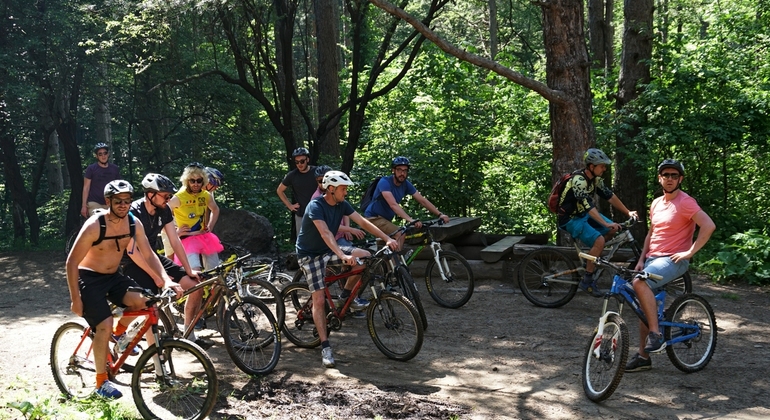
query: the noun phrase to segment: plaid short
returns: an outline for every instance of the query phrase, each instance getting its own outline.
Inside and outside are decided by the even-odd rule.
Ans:
[[[303,257],[298,260],[301,269],[305,275],[311,293],[317,290],[321,290],[325,288],[324,278],[327,266],[344,266],[342,261],[333,251],[325,254],[314,257]],[[346,254],[350,255],[355,249],[355,247],[341,246],[340,249]]]

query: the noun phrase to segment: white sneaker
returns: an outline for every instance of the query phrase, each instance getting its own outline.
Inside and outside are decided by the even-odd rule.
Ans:
[[[335,361],[333,356],[331,347],[327,347],[322,349],[322,362],[324,366],[324,367],[331,368],[335,367]]]

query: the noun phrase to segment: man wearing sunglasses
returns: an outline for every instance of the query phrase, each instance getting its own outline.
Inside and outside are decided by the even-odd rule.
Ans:
[[[641,307],[648,321],[648,326],[640,321],[640,346],[636,355],[628,362],[625,372],[634,372],[651,369],[650,353],[656,353],[666,349],[665,341],[659,329],[657,314],[657,305],[653,290],[659,290],[667,283],[683,275],[688,269],[690,260],[707,242],[715,229],[715,225],[711,218],[700,208],[696,200],[680,189],[685,173],[683,163],[673,159],[666,159],[658,167],[658,181],[662,188],[663,195],[655,199],[650,206],[650,228],[645,240],[640,259],[635,268],[638,271],[642,270],[664,277],[659,281],[649,280],[645,281],[638,277],[633,280],[633,287],[639,299]],[[699,229],[697,239],[693,241],[696,225]]]
[[[316,176],[314,176],[315,166],[310,165],[310,154],[308,149],[301,147],[294,150],[291,158],[296,166],[296,168],[290,171],[284,178],[279,185],[276,192],[279,198],[286,207],[292,212],[294,219],[295,231],[299,230],[306,207],[317,188]],[[293,202],[287,197],[286,192],[289,188],[292,190]]]
[[[102,193],[106,185],[110,182],[120,178],[120,172],[118,166],[109,162],[109,157],[110,153],[108,144],[103,143],[97,143],[93,149],[93,153],[97,161],[86,168],[84,175],[84,180],[82,198],[81,216],[88,218],[96,209],[108,209]]]

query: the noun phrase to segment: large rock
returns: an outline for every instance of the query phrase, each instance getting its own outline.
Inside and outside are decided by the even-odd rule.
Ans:
[[[276,245],[273,240],[275,232],[273,227],[268,219],[255,213],[243,210],[239,210],[227,209],[220,207],[220,211],[219,218],[214,228],[214,232],[220,239],[225,244],[246,249],[253,254],[264,254],[273,253]]]

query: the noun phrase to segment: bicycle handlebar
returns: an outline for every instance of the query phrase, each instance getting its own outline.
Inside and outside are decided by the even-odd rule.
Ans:
[[[199,275],[202,279],[209,279],[218,275],[230,267],[234,265],[242,265],[245,261],[251,257],[251,252],[234,260],[227,262],[221,263],[217,266],[207,270],[200,272]]]
[[[176,293],[173,289],[169,288],[162,289],[159,293],[155,293],[148,289],[136,286],[131,286],[126,290],[129,292],[135,292],[140,294],[148,299],[147,304],[147,308],[157,303],[161,303],[166,306],[176,299]]]
[[[616,270],[616,271],[630,274],[633,276],[639,276],[645,279],[649,278],[653,280],[658,281],[663,280],[663,277],[657,274],[649,273],[645,271],[639,271],[633,270],[623,267],[618,266],[603,258],[594,256],[586,253],[579,253],[579,257],[593,262],[597,264],[597,265],[610,267]]]

